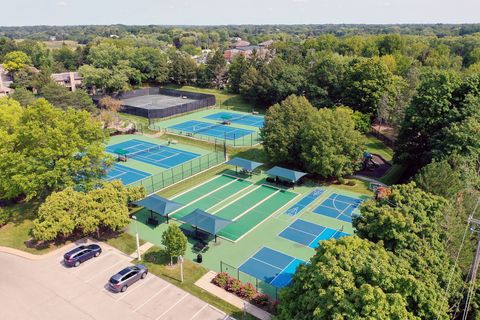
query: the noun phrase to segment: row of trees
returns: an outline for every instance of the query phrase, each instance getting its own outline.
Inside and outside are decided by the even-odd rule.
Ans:
[[[310,104],[305,97],[292,95],[280,103],[269,108],[266,114],[264,127],[261,131],[265,153],[271,163],[287,165],[325,178],[334,177],[340,177],[352,173],[359,168],[361,158],[365,145],[364,136],[357,130],[352,111],[346,107],[324,108],[318,110]]]
[[[39,208],[37,218],[34,222],[32,234],[35,239],[41,241],[49,241],[61,238],[67,238],[74,234],[77,236],[83,236],[95,234],[99,238],[101,231],[118,231],[126,227],[130,222],[128,204],[145,197],[145,191],[143,187],[124,187],[120,181],[114,181],[112,182],[104,182],[95,188],[86,192],[80,191],[76,191],[71,187],[55,192],[48,196]]]

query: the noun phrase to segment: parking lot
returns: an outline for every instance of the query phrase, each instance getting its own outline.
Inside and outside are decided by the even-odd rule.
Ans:
[[[211,319],[217,320],[229,318],[223,312],[169,283],[149,273],[146,278],[135,283],[125,293],[114,293],[108,290],[107,283],[110,276],[129,265],[131,258],[112,248],[102,245],[103,253],[97,258],[93,258],[76,268],[68,268],[63,265],[62,258],[67,249],[43,260],[33,261],[0,252],[0,264],[1,268],[0,277],[0,319],[144,319],[186,319]]]

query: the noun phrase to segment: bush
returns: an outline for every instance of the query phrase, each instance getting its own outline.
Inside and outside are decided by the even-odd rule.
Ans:
[[[339,177],[338,179],[338,183],[341,184],[345,184],[345,179],[343,177]]]
[[[349,180],[348,182],[347,180],[347,185],[350,186],[355,186],[356,184],[357,183],[353,180]]]
[[[230,281],[230,277],[227,273],[223,272],[221,272],[216,275],[214,279],[212,279],[212,283],[222,288],[225,288]]]
[[[7,223],[9,219],[9,215],[8,211],[2,208],[0,208],[0,227],[1,227]]]
[[[247,284],[243,285],[238,293],[238,295],[242,298],[249,300],[251,300],[257,293],[257,292],[254,286],[250,283],[245,283]]]
[[[227,292],[228,291],[236,294],[239,293],[242,287],[242,283],[238,279],[234,278],[230,278],[226,287]]]
[[[270,302],[270,298],[265,294],[259,293],[253,297],[252,302],[253,303],[258,306],[262,307],[266,307],[269,306]]]

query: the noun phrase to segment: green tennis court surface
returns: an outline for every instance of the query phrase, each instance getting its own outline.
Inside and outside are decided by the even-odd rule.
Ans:
[[[201,209],[225,219],[233,220],[234,222],[219,233],[218,235],[235,242],[272,214],[297,196],[296,193],[278,189],[270,186],[253,184],[252,182],[226,175],[221,175],[184,193],[172,198],[172,200],[184,205],[184,206],[170,216],[173,218],[182,221],[182,218],[196,209]]]

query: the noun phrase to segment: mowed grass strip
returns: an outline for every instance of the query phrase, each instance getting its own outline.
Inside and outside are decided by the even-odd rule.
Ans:
[[[234,241],[238,239],[272,214],[281,208],[296,197],[297,194],[287,191],[282,190],[275,194],[270,198],[256,207],[222,230],[219,235]]]
[[[204,197],[197,201],[188,204],[175,213],[172,217],[176,219],[180,219],[187,215],[197,208],[202,210],[206,210],[216,205],[220,202],[234,194],[250,186],[251,184],[250,182],[243,180],[236,180],[208,195]]]
[[[239,199],[226,207],[215,213],[216,216],[227,219],[232,220],[239,216],[243,213],[250,209],[274,193],[279,190],[262,185]]]

